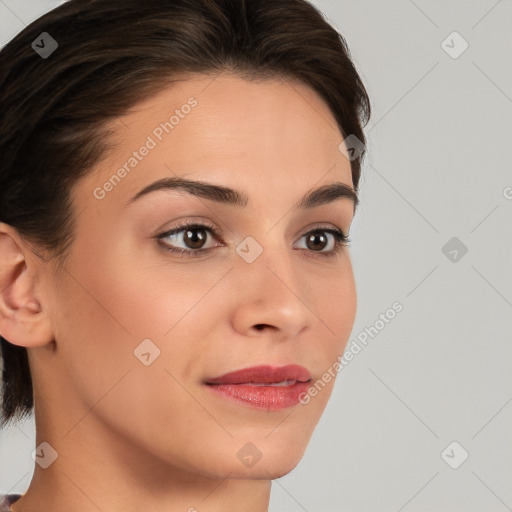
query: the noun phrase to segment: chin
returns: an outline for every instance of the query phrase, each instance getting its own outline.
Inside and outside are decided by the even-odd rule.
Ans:
[[[302,457],[298,457],[291,461],[287,458],[286,460],[268,460],[264,463],[262,459],[250,468],[242,468],[238,465],[235,467],[227,468],[227,471],[221,475],[223,479],[229,474],[229,479],[242,479],[265,480],[271,480],[280,478],[292,472],[298,465]]]
[[[298,457],[293,463],[288,462],[277,462],[273,464],[269,464],[265,467],[260,468],[260,470],[252,474],[252,479],[275,479],[280,478],[292,472],[298,465],[302,457]]]
[[[208,456],[195,459],[191,468],[192,472],[201,473],[209,478],[220,479],[228,478],[233,479],[244,479],[269,480],[281,477],[289,473],[298,465],[304,454],[307,443],[298,443],[291,440],[287,442],[276,438],[276,442],[270,442],[272,435],[267,439],[253,439],[253,441],[240,441],[240,437],[230,445],[211,447],[211,451],[208,450]]]
[[[259,460],[255,458],[251,465],[245,467],[243,453],[240,455],[241,463],[231,467],[231,471],[235,474],[240,475],[235,478],[272,479],[281,477],[291,472],[300,462],[306,449],[307,443],[301,444],[300,445],[290,439],[288,442],[276,438],[275,442],[269,442],[270,438],[266,442],[262,441],[259,445],[261,449],[261,454]],[[246,452],[251,453],[252,446],[249,443],[246,447]]]

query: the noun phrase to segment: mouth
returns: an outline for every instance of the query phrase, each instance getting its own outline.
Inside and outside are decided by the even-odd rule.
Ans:
[[[301,382],[300,381],[294,380],[282,380],[284,381],[276,382],[249,382],[244,384],[244,385],[253,386],[264,386],[283,387],[293,385],[297,382]],[[214,384],[209,384],[212,385],[216,385]]]
[[[258,366],[239,370],[206,380],[203,384],[217,396],[229,399],[241,404],[268,410],[276,410],[296,405],[300,402],[301,395],[307,391],[311,377],[310,372],[304,367],[297,365],[289,365],[280,367],[265,365]]]
[[[208,379],[204,382],[211,385],[216,384],[257,384],[270,385],[275,384],[286,385],[288,384],[282,384],[288,381],[307,382],[311,380],[311,375],[309,371],[302,366],[295,364],[283,366],[258,365],[254,367],[246,368],[227,373],[221,376]]]

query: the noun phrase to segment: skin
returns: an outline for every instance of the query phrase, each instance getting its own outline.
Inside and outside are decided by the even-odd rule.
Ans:
[[[253,83],[225,72],[214,79],[200,74],[177,83],[139,104],[115,124],[118,146],[75,187],[72,194],[76,236],[63,272],[34,252],[35,248],[8,225],[0,224],[0,333],[13,344],[27,347],[35,391],[36,446],[47,441],[59,456],[46,470],[37,463],[29,490],[11,507],[14,512],[70,511],[134,512],[141,510],[214,512],[224,510],[267,511],[272,480],[288,473],[298,464],[331,394],[334,378],[309,403],[275,411],[260,409],[212,395],[201,382],[230,371],[261,364],[299,364],[309,369],[314,384],[343,352],[354,324],[357,298],[348,247],[332,257],[321,256],[331,248],[307,249],[305,234],[317,227],[338,228],[348,235],[354,212],[352,201],[343,198],[309,210],[292,209],[308,190],[336,181],[353,186],[349,160],[337,149],[343,138],[329,108],[315,92],[302,83],[273,79]],[[231,187],[247,194],[250,202],[243,208],[225,205],[175,190],[153,192],[125,207],[130,198],[151,182],[169,176],[180,176]],[[218,240],[210,232],[204,245],[213,249],[198,258],[166,252],[154,237],[176,226],[184,218],[211,223],[223,232]],[[164,120],[193,95],[199,103],[149,154],[100,201],[93,195]],[[234,250],[249,235],[264,248],[260,256],[249,265]],[[151,339],[161,354],[147,367],[133,353],[144,339]],[[263,454],[251,468],[243,464],[236,453],[249,441]],[[166,239],[170,246],[187,248],[183,231],[177,240]]]

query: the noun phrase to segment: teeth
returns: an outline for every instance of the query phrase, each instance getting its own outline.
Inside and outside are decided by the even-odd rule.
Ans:
[[[288,386],[292,385],[296,383],[296,380],[287,380],[283,381],[274,383],[247,383],[247,385],[260,386],[273,386],[277,387]]]

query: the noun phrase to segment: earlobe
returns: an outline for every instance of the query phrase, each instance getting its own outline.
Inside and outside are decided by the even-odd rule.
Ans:
[[[13,344],[28,347],[43,346],[53,340],[50,321],[38,297],[36,276],[39,268],[35,260],[28,257],[30,249],[28,249],[15,229],[8,225],[0,222],[0,335]]]

